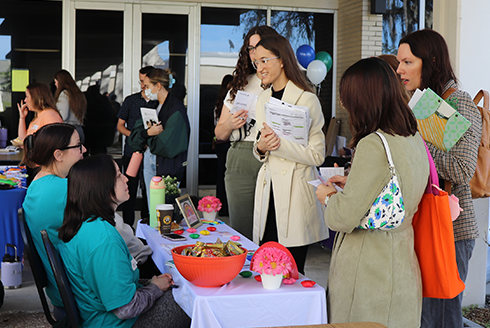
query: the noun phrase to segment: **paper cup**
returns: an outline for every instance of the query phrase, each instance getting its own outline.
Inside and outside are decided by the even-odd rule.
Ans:
[[[161,234],[170,233],[171,231],[171,225],[173,217],[173,212],[174,208],[173,205],[169,204],[157,204],[156,207],[158,225],[158,229],[160,233]]]

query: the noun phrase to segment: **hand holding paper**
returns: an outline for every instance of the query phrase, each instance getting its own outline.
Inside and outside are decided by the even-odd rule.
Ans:
[[[258,143],[257,147],[259,151],[263,152],[277,150],[280,146],[280,139],[276,133],[271,129],[271,127],[264,122],[263,127],[260,131],[261,136]]]

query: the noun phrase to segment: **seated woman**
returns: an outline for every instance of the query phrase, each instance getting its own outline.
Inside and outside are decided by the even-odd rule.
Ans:
[[[35,176],[27,191],[23,205],[26,221],[31,232],[35,246],[41,258],[47,273],[48,281],[46,292],[55,308],[56,317],[62,316],[56,311],[63,306],[39,231],[43,229],[47,231],[50,238],[56,248],[61,242],[58,238],[57,229],[61,227],[66,203],[67,183],[66,177],[72,165],[82,159],[86,149],[80,142],[80,138],[74,126],[63,123],[55,123],[44,126],[24,140],[24,156],[23,163],[31,167],[39,167],[39,171]],[[160,273],[151,259],[152,250],[147,246],[143,245],[141,241],[132,234],[132,229],[123,223],[119,217],[117,226],[118,230],[125,240],[130,252],[137,262],[139,267],[147,268],[140,273],[142,278],[150,278],[154,275]]]
[[[174,280],[169,273],[153,277],[145,287],[138,283],[139,271],[134,260],[120,235],[115,228],[114,214],[117,206],[129,198],[127,180],[111,157],[106,155],[97,155],[85,159],[73,165],[68,178],[68,187],[67,202],[63,224],[59,230],[59,236],[63,243],[58,246],[66,268],[83,322],[83,327],[189,327],[190,319],[175,302],[170,290]]]

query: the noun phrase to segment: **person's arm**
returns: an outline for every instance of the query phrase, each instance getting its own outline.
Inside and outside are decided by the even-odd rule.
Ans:
[[[58,110],[64,122],[68,119],[68,118],[70,110],[69,107],[69,98],[65,90],[60,93],[56,104]]]
[[[158,298],[162,296],[164,291],[167,291],[174,283],[171,275],[167,273],[159,276],[154,276],[151,280],[149,285],[137,289],[132,300],[127,304],[111,311],[121,320],[133,318],[149,310]]]
[[[117,125],[117,129],[119,132],[127,137],[129,137],[131,133],[131,131],[130,130],[126,128],[125,123],[126,125],[126,121],[120,118],[119,117]]]
[[[152,154],[168,158],[172,158],[188,149],[189,139],[186,122],[180,111],[177,111],[173,114],[172,114],[165,124],[165,126],[160,134],[148,137],[147,144]],[[142,135],[146,132],[145,130]]]
[[[138,119],[135,124],[129,136],[126,141],[127,141],[130,148],[134,151],[143,152],[146,146],[147,142],[147,134],[145,128],[144,128],[142,119]],[[146,137],[143,136],[146,135]]]
[[[18,138],[22,140],[24,140],[27,134],[27,128],[25,123],[25,119],[28,113],[27,103],[26,105],[22,99],[20,105],[18,103],[17,105],[19,112],[19,117],[18,134]]]
[[[218,140],[227,140],[231,134],[234,129],[239,129],[245,124],[248,117],[248,113],[245,109],[240,110],[233,114],[231,114],[228,108],[224,105],[217,125],[215,129],[215,134]]]

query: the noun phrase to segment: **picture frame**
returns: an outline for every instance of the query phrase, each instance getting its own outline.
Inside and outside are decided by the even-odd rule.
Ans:
[[[191,228],[196,228],[201,226],[202,224],[199,214],[195,207],[189,194],[176,198],[176,202],[185,220],[188,227]]]

